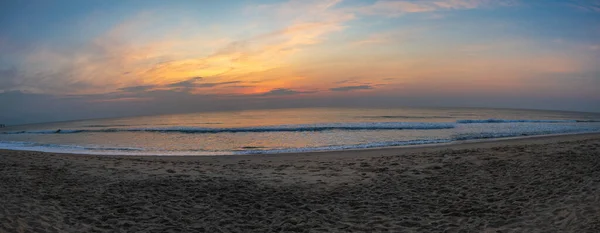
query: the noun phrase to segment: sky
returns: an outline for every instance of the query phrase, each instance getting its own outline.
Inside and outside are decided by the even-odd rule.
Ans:
[[[5,0],[0,2],[0,123],[14,124],[91,118],[212,111],[296,107],[480,107],[545,109],[600,112],[600,0],[305,0],[223,1],[93,0],[85,1]]]

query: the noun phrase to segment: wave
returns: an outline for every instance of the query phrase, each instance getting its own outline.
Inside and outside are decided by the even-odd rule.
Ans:
[[[562,134],[577,133],[600,132],[600,129],[559,129],[555,130],[544,130],[540,131],[518,132],[507,132],[497,133],[491,132],[471,133],[457,134],[452,136],[452,141],[463,141],[467,140],[488,139],[503,138],[512,137],[535,136],[543,135]]]
[[[216,128],[206,127],[122,127],[102,128],[105,126],[118,126],[116,125],[88,125],[87,128],[67,129],[35,130],[13,131],[8,131],[0,132],[0,134],[63,134],[86,133],[102,133],[125,132],[145,132],[168,133],[186,133],[190,134],[227,133],[260,132],[295,132],[343,130],[341,131],[362,130],[420,130],[443,129],[451,129],[461,124],[466,124],[507,123],[593,123],[600,122],[600,120],[545,120],[523,119],[495,119],[468,119],[456,120],[456,122],[373,122],[351,123],[300,124],[296,125],[279,125],[273,126],[251,127]],[[396,117],[394,116],[377,116],[380,117]]]
[[[123,147],[99,147],[89,146],[67,145],[54,144],[40,143],[30,142],[8,141],[0,141],[0,148],[5,149],[12,149],[35,148],[41,149],[45,148],[47,150],[58,150],[63,151],[79,150],[102,151],[143,151],[143,148]],[[45,151],[44,149],[39,151]]]
[[[43,144],[27,142],[0,141],[0,149],[31,151],[55,153],[85,154],[98,155],[117,155],[140,156],[175,156],[192,155],[197,156],[220,155],[231,155],[231,152],[207,151],[197,150],[199,151],[174,151],[148,150],[141,148],[117,147],[101,147],[69,145],[47,144]]]
[[[452,140],[446,139],[431,139],[427,140],[419,140],[397,141],[377,142],[361,144],[347,145],[338,145],[318,147],[291,148],[279,149],[257,150],[250,150],[236,151],[234,154],[244,155],[249,154],[268,154],[291,153],[301,153],[305,152],[326,151],[344,150],[361,149],[377,148],[386,147],[403,146],[418,145],[430,144],[447,143],[452,142]]]
[[[98,128],[117,127],[121,127],[136,126],[149,125],[147,124],[139,124],[135,125],[121,124],[95,124],[91,125],[85,125],[81,127],[92,128]],[[224,123],[216,122],[202,122],[197,124],[211,125],[222,124]],[[170,124],[152,124],[155,125],[172,125]]]
[[[43,130],[23,131],[13,131],[3,132],[0,134],[68,134],[73,133],[92,132],[99,132],[103,130],[85,130],[81,129],[77,130],[64,130],[58,129],[56,130]]]
[[[452,118],[454,117],[446,116],[411,116],[393,115],[384,115],[380,116],[366,116],[361,118],[373,118],[378,119],[376,118],[391,119],[445,119]]]
[[[495,119],[491,118],[493,119],[469,119],[457,120],[456,123],[461,124],[482,123],[567,123],[584,122],[584,121],[572,120],[539,120],[517,119]],[[586,122],[594,122],[592,121],[585,121]]]
[[[257,150],[261,147],[247,147],[243,150],[219,151],[191,150],[174,151],[148,150],[141,148],[115,147],[103,147],[83,146],[69,145],[47,144],[28,142],[6,142],[0,141],[0,149],[35,151],[55,153],[89,154],[102,155],[150,155],[159,156],[163,155],[168,156],[197,155],[195,156],[220,155],[238,155],[261,154],[294,153],[324,151],[362,149],[399,146],[422,145],[426,144],[447,143],[452,140],[442,139],[431,139],[429,140],[420,140],[398,141],[378,142],[362,144],[348,145],[339,145],[316,147],[293,148],[273,149]]]
[[[434,139],[436,138],[401,141],[392,141],[374,142],[361,144],[335,145],[315,147],[285,148],[274,149],[254,146],[248,146],[242,147],[238,150],[233,149],[220,151],[212,151],[199,149],[181,150],[161,150],[131,147],[91,146],[49,144],[29,142],[0,141],[0,149],[38,151],[56,153],[90,154],[103,155],[133,155],[173,156],[192,155],[198,156],[217,155],[227,155],[236,154],[240,155],[251,154],[301,153],[308,152],[362,149],[402,146],[448,143],[467,140],[488,139],[512,137],[544,135],[572,133],[600,132],[600,128],[576,128],[550,127],[532,131],[530,130],[518,132],[485,132],[454,134],[448,138]]]
[[[587,123],[591,123],[600,122],[600,120],[576,120],[576,122]]]
[[[451,123],[432,123],[410,122],[369,122],[367,123],[344,123],[292,125],[282,125],[276,126],[254,127],[224,128],[185,127],[146,128],[118,128],[96,129],[68,129],[25,131],[15,131],[3,132],[0,134],[61,134],[84,133],[101,133],[124,132],[148,132],[171,133],[195,133],[199,134],[206,133],[230,133],[253,132],[304,132],[308,131],[353,130],[401,130],[414,129],[418,130],[439,129],[448,129],[456,127]]]
[[[82,127],[98,128],[113,127],[125,127],[130,126],[132,125],[122,124],[108,124],[104,125],[102,124],[99,124],[95,125],[86,125]]]

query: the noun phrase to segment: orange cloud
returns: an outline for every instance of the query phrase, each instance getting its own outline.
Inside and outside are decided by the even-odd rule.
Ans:
[[[36,86],[42,86],[45,92],[81,94],[90,93],[104,93],[131,86],[150,85],[164,85],[196,76],[216,78],[220,82],[247,81],[261,81],[260,73],[288,65],[288,58],[301,51],[306,46],[322,43],[328,34],[342,30],[344,22],[353,16],[330,9],[340,1],[292,1],[285,3],[258,8],[264,15],[266,10],[275,10],[270,12],[280,16],[301,15],[285,26],[267,33],[256,34],[245,39],[231,38],[211,34],[197,27],[198,35],[181,35],[180,25],[176,25],[167,31],[152,33],[162,35],[157,38],[147,36],[146,32],[153,30],[152,25],[160,21],[160,15],[145,12],[114,27],[85,46],[63,50],[47,47],[38,50],[29,56],[31,66],[40,67],[29,73]],[[237,88],[233,91],[253,92],[285,87],[286,80],[262,82],[250,90],[246,88]],[[287,74],[279,78],[294,80],[294,75]],[[34,73],[39,73],[48,78],[37,78]],[[77,84],[79,88],[73,88],[68,84]]]

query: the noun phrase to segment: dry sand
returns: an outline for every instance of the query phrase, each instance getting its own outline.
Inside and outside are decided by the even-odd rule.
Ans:
[[[0,232],[328,232],[600,232],[600,133],[510,140],[417,148],[394,148],[358,151],[249,156],[195,157],[133,157],[73,155],[18,151],[0,151]]]

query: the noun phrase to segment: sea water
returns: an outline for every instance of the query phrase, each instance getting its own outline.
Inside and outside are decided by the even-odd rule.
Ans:
[[[88,154],[151,155],[209,155],[254,154],[340,150],[444,143],[454,143],[468,140],[569,133],[600,132],[600,113],[591,113],[527,110],[464,108],[407,108],[385,109],[323,108],[262,110],[198,113],[87,120],[12,126],[0,130],[0,149],[9,149]]]

